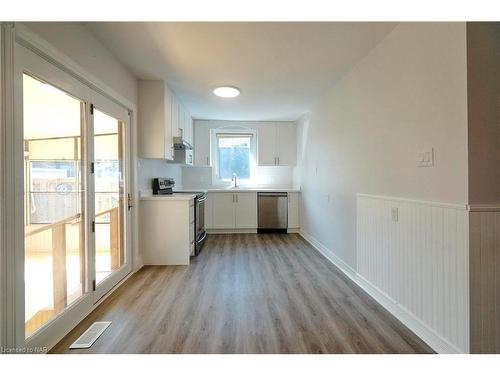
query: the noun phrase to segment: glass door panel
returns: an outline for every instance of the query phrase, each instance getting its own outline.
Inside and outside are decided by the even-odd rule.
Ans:
[[[94,164],[95,212],[95,280],[98,285],[117,270],[125,263],[124,240],[124,206],[123,139],[123,122],[96,109],[94,109]]]
[[[25,337],[29,337],[36,331],[63,311],[85,292],[85,254],[84,225],[83,221],[85,196],[82,172],[82,137],[84,130],[84,119],[85,107],[84,103],[51,85],[24,73],[23,81],[24,180],[25,274]]]

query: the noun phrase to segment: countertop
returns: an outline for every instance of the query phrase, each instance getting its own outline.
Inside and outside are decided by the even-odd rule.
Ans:
[[[242,186],[237,188],[219,187],[190,188],[185,187],[179,188],[174,188],[174,191],[196,191],[208,193],[213,192],[221,193],[224,192],[228,193],[243,192],[291,192],[300,192],[300,188],[286,187],[254,187]]]
[[[188,201],[192,200],[197,196],[194,194],[174,194],[176,193],[169,195],[153,195],[150,193],[145,192],[141,192],[140,196],[140,200],[150,200],[159,201],[163,200],[168,201]]]

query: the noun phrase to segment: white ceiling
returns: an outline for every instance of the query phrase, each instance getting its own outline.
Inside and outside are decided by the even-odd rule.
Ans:
[[[125,23],[106,22],[83,24],[139,79],[161,79],[166,81],[194,117],[200,119],[245,120],[294,120],[307,111],[317,98],[379,42],[395,27],[394,23],[369,22],[349,23],[294,23],[286,22],[256,23],[233,22],[227,23],[209,22],[185,23],[171,22]],[[232,85],[241,89],[242,93],[237,99],[224,99],[213,96],[212,89],[219,85]]]

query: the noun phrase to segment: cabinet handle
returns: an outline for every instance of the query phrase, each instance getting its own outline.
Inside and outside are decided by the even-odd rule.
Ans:
[[[277,165],[279,165],[280,164],[279,157],[277,157]]]
[[[235,203],[235,197],[233,193],[232,196],[232,203]]]
[[[206,164],[208,167],[209,163],[209,158],[207,155],[206,160]]]
[[[239,198],[237,194],[235,194],[236,199],[236,203],[240,202],[239,201]]]

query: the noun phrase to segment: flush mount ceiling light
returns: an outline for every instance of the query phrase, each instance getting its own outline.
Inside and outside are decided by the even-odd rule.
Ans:
[[[240,91],[238,88],[229,86],[222,86],[215,88],[212,92],[217,96],[225,98],[232,98],[236,97],[240,95]]]

